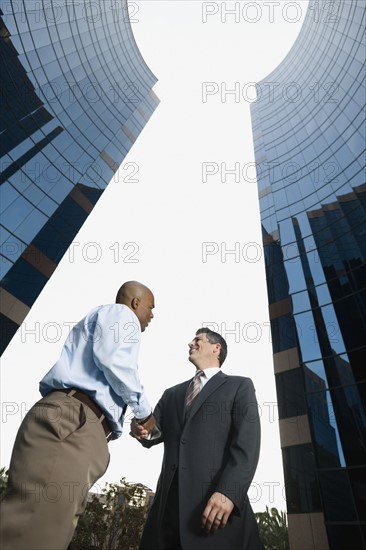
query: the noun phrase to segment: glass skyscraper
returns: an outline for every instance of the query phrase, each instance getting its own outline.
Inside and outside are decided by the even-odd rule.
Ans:
[[[126,0],[80,0],[71,2],[67,0],[0,0],[1,124],[1,241],[0,245],[2,352],[16,331],[67,249],[157,106],[158,100],[152,89],[156,79],[143,60],[133,36]]]
[[[257,100],[251,107],[269,304],[289,528],[290,547],[295,550],[337,550],[366,548],[366,418],[365,412],[366,382],[366,239],[365,128],[364,106],[365,102],[365,0],[311,1],[302,28],[293,47],[280,65],[257,85]]]

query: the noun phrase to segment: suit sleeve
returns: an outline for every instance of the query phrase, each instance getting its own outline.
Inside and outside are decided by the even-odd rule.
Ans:
[[[232,500],[235,506],[234,513],[240,513],[244,505],[247,498],[247,494],[255,472],[259,458],[260,442],[260,422],[257,402],[255,394],[255,390],[252,381],[247,377],[240,385],[236,394],[232,411],[232,435],[229,447],[229,454],[221,475],[215,490],[224,494]]]
[[[153,439],[146,439],[139,441],[145,448],[149,448],[160,443],[164,442],[164,436],[162,427],[163,425],[163,420],[164,416],[163,416],[165,397],[166,393],[165,391],[163,395],[157,404],[153,412],[154,416],[156,420],[156,425],[160,432],[159,436]]]

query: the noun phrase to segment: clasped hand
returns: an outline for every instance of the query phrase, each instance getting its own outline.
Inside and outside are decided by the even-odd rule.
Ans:
[[[156,424],[155,419],[152,414],[145,424],[139,424],[140,419],[133,418],[131,422],[131,428],[130,435],[135,438],[139,440],[146,439],[152,431]]]

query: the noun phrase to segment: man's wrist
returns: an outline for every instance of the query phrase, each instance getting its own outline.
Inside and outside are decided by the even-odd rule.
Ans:
[[[151,414],[141,419],[139,419],[135,417],[135,420],[138,425],[143,426],[150,420],[153,415],[153,413],[149,413]]]

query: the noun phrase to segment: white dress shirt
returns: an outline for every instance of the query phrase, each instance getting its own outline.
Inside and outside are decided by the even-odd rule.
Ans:
[[[201,390],[208,381],[209,380],[219,372],[221,371],[221,368],[217,367],[209,367],[205,369],[202,369],[204,373],[204,375],[201,375],[200,380],[201,386]]]
[[[138,370],[138,358],[141,335],[140,322],[132,310],[121,303],[95,307],[86,317],[77,323],[70,333],[63,347],[60,358],[40,382],[40,391],[43,396],[58,389],[75,388],[80,390],[89,395],[103,411],[108,419],[113,433],[113,438],[121,437],[126,406],[130,407],[137,418],[143,418],[149,415],[152,409],[146,397],[143,386],[140,381]]]

